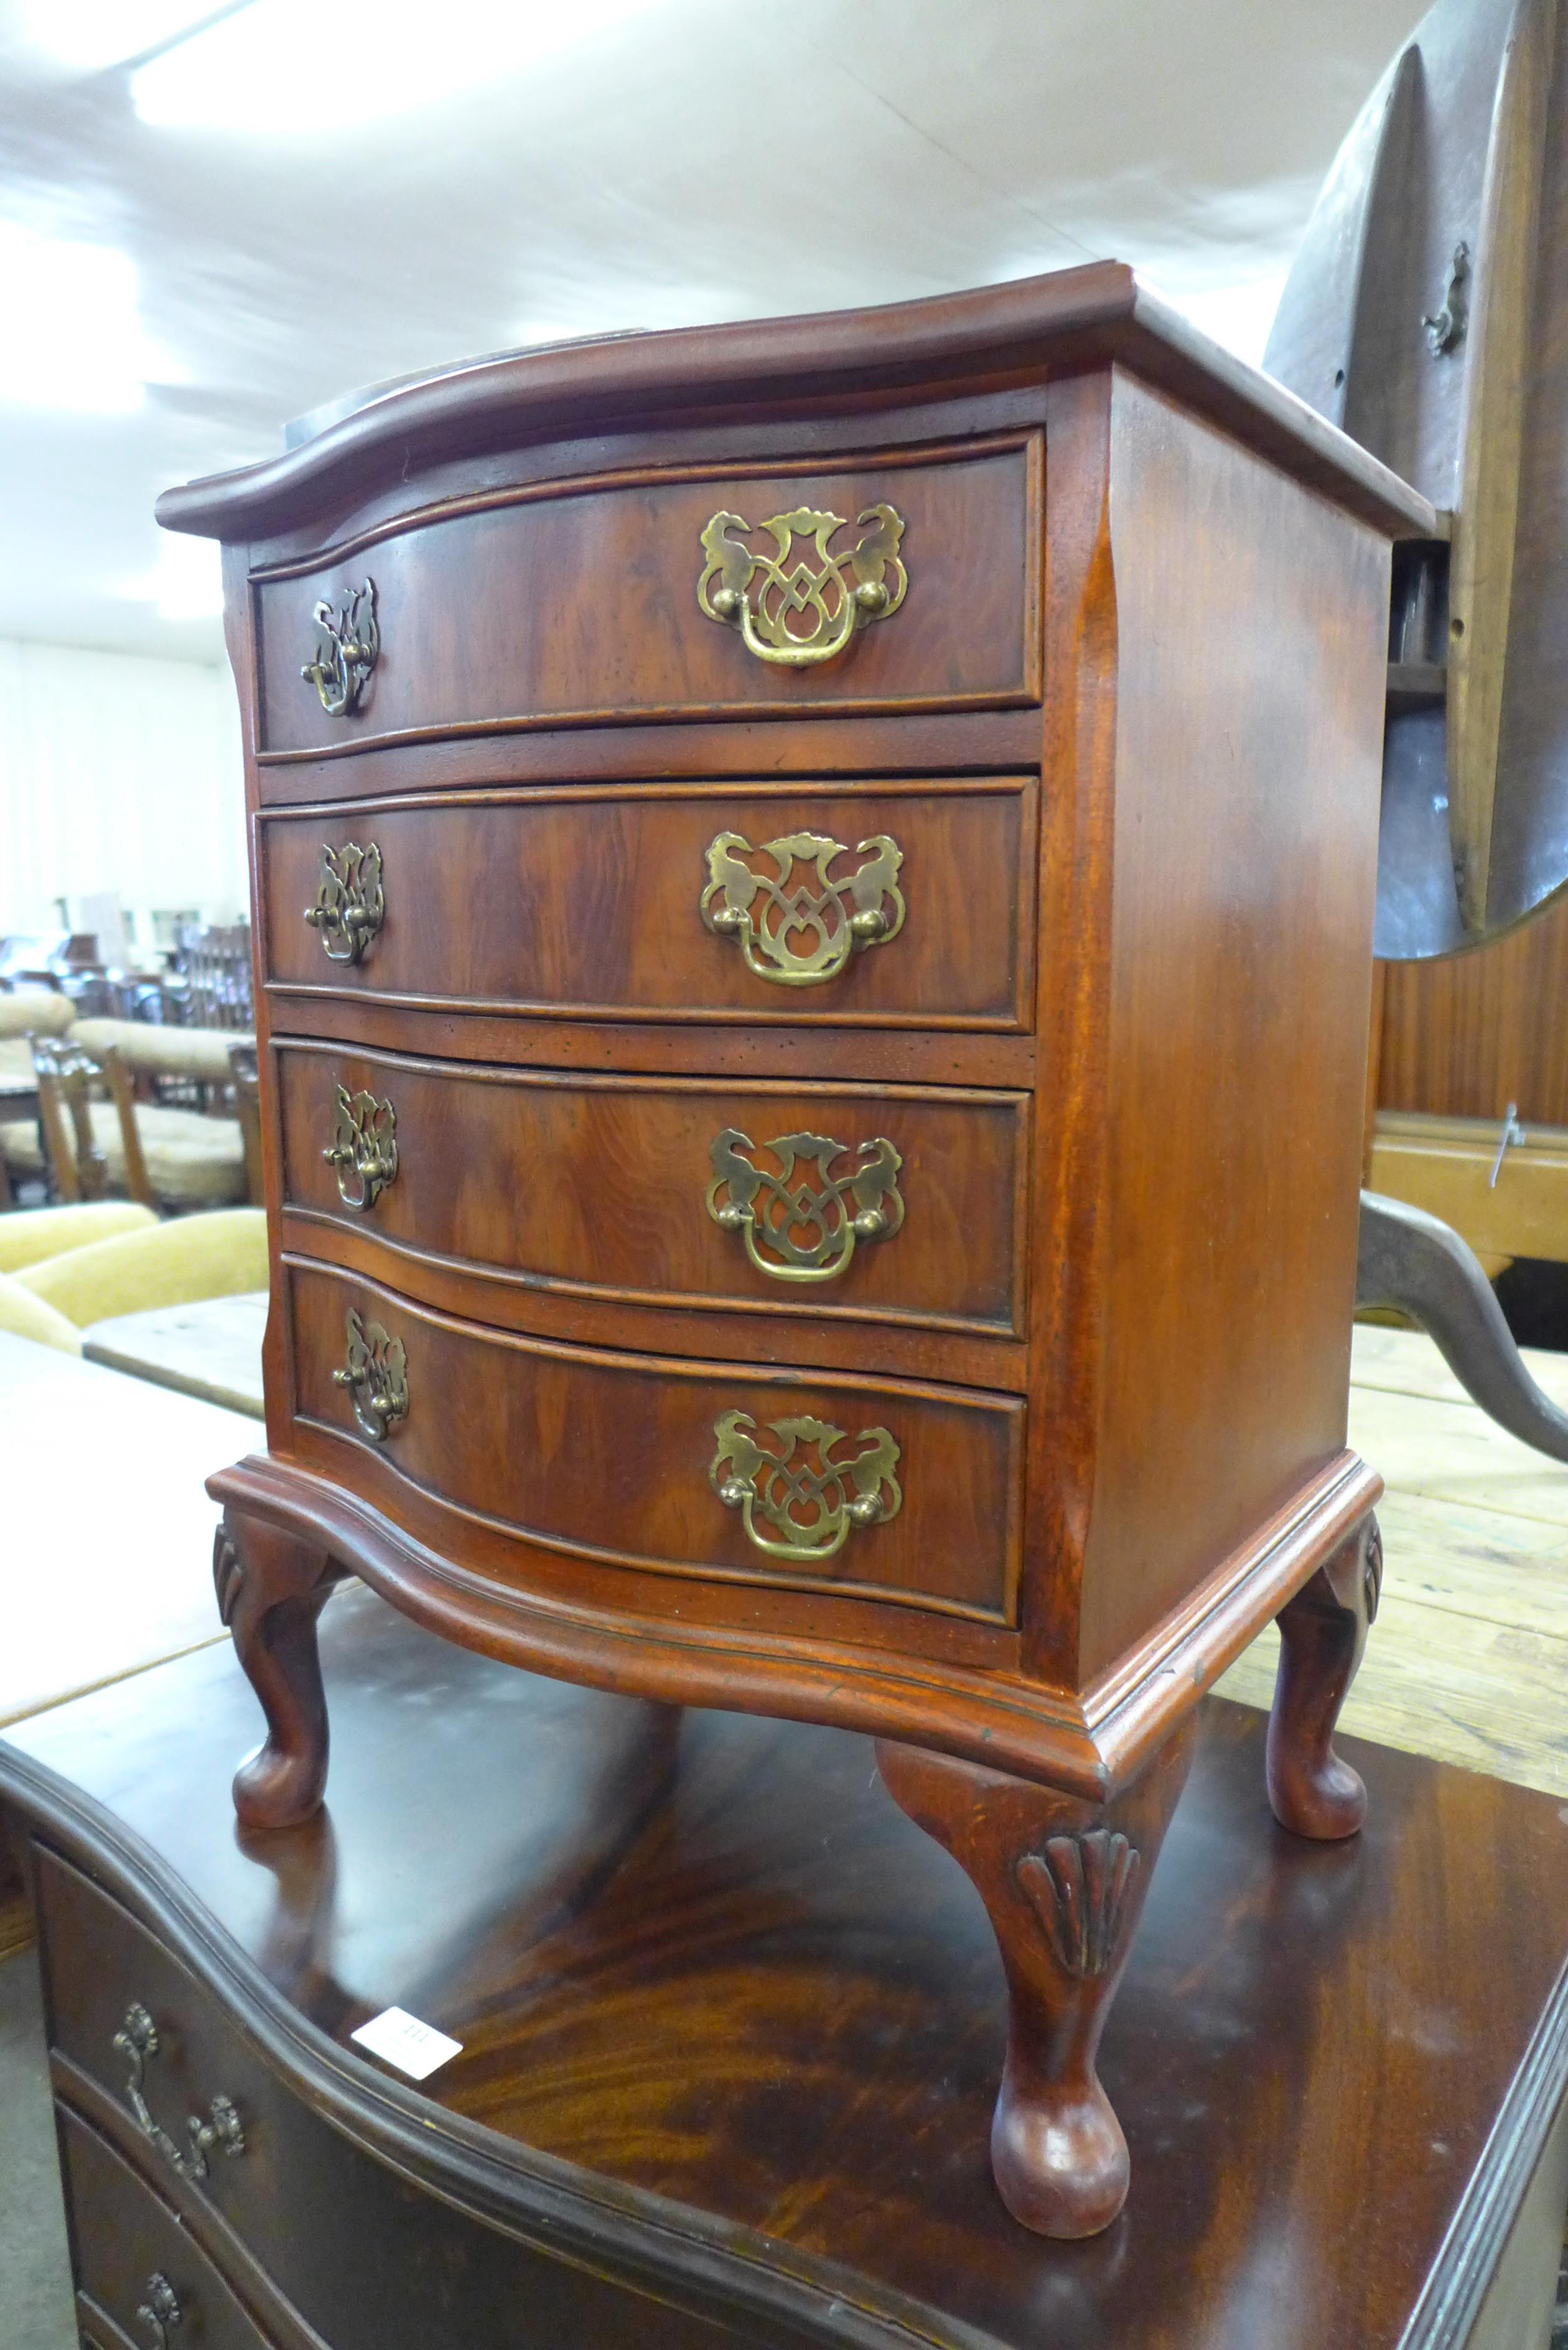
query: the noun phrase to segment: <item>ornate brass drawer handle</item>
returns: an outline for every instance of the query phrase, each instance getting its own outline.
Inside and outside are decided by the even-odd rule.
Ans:
[[[389,1098],[378,1098],[365,1090],[350,1095],[340,1083],[337,1087],[334,1137],[321,1155],[336,1174],[340,1198],[354,1212],[369,1212],[381,1192],[396,1180],[399,1163],[395,1110]]]
[[[879,834],[859,843],[856,853],[867,860],[853,872],[834,879],[828,868],[850,853],[846,846],[825,837],[803,831],[753,847],[738,833],[722,833],[704,852],[710,879],[699,904],[703,924],[717,936],[736,938],[748,968],[758,977],[787,987],[823,983],[837,976],[856,951],[889,943],[904,926],[905,902],[897,884],[904,856],[891,837]],[[791,884],[796,865],[809,867],[815,879]],[[745,859],[766,859],[774,870],[758,874]]]
[[[364,849],[350,841],[336,851],[324,843],[320,851],[317,899],[303,915],[306,923],[317,931],[327,958],[338,962],[358,963],[382,926],[385,913],[381,851],[373,840]]]
[[[857,1146],[853,1165],[835,1174],[835,1163],[849,1156],[847,1147],[830,1138],[802,1132],[774,1139],[761,1148],[776,1165],[776,1172],[744,1155],[759,1149],[748,1136],[732,1128],[716,1136],[709,1150],[713,1175],[706,1194],[707,1212],[722,1230],[741,1232],[749,1259],[759,1271],[778,1280],[805,1283],[831,1282],[847,1268],[858,1243],[891,1238],[900,1229],[906,1211],[896,1181],[903,1161],[890,1141],[879,1137]]]
[[[155,2350],[169,2350],[169,2330],[179,2326],[183,2321],[183,2309],[168,2278],[161,2272],[155,2272],[148,2278],[145,2289],[146,2300],[139,2305],[136,2314],[138,2322],[149,2329]]]
[[[852,1526],[867,1527],[890,1521],[901,1507],[902,1492],[895,1472],[900,1458],[899,1448],[885,1428],[864,1430],[853,1441],[859,1449],[846,1458],[835,1459],[836,1449],[847,1440],[843,1430],[809,1416],[779,1419],[766,1432],[774,1441],[770,1451],[757,1441],[757,1423],[742,1411],[730,1411],[714,1422],[717,1450],[709,1472],[711,1485],[725,1506],[741,1510],[747,1536],[759,1550],[798,1565],[825,1563],[840,1551]]]
[[[324,599],[316,603],[311,616],[319,636],[315,658],[301,668],[302,678],[315,686],[324,711],[332,717],[354,714],[379,658],[379,639],[374,581],[368,577],[357,588],[348,591],[337,611]]]
[[[232,2100],[222,2095],[213,2097],[205,2119],[194,2115],[187,2118],[188,2150],[184,2148],[155,2120],[145,2096],[145,2062],[160,2052],[160,2038],[151,2012],[140,2002],[131,2002],[112,2042],[113,2049],[127,2061],[130,2070],[123,2095],[144,2138],[183,2177],[198,2180],[209,2176],[208,2154],[215,2150],[233,2159],[245,2152],[245,2140],[240,2118]]]
[[[909,577],[898,552],[907,524],[892,506],[878,503],[856,517],[861,535],[854,546],[833,553],[829,541],[846,523],[836,514],[803,507],[768,519],[759,526],[774,542],[773,551],[758,553],[743,542],[752,526],[738,514],[721,510],[699,535],[706,561],[696,589],[700,607],[709,619],[737,629],[747,649],[762,661],[801,668],[836,659],[864,625],[890,619],[905,599]],[[815,557],[792,557],[796,538],[812,543]]]
[[[363,1324],[357,1311],[349,1309],[346,1316],[347,1364],[331,1374],[333,1385],[350,1390],[357,1424],[374,1441],[384,1441],[394,1426],[408,1415],[410,1404],[405,1347],[374,1320]]]

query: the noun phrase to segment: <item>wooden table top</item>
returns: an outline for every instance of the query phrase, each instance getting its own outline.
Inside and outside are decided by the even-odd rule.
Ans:
[[[335,1741],[327,1814],[283,1833],[235,1832],[228,1777],[261,1722],[229,1651],[210,1648],[15,1728],[0,1749],[0,1790],[47,1766],[104,1807],[92,1832],[147,1881],[139,1837],[275,2000],[316,2027],[334,2074],[441,2128],[479,2122],[509,2166],[505,2193],[583,2196],[608,2231],[638,2230],[678,2261],[729,2261],[774,2295],[839,2296],[846,2340],[993,2350],[1405,2350],[1448,2341],[1441,2298],[1486,2269],[1568,2075],[1568,1810],[1553,1799],[1418,1759],[1345,1741],[1372,1793],[1368,1828],[1349,1845],[1310,1846],[1275,1828],[1263,1800],[1261,1717],[1210,1700],[1199,1758],[1162,1857],[1102,2061],[1134,2153],[1130,2204],[1105,2236],[1053,2245],[1012,2223],[992,2189],[985,2144],[1004,2033],[1003,1989],[991,1930],[966,1879],[884,1796],[861,1738],[737,1715],[679,1713],[528,1676],[438,1642],[352,1585],[330,1601],[321,1632]],[[352,2029],[395,2003],[465,2043],[418,2092],[348,2045]]]
[[[0,1332],[0,1555],[5,1570],[0,1616],[0,1723],[223,1636],[213,1592],[211,1561],[216,1513],[202,1487],[206,1474],[255,1447],[256,1432],[252,1420],[91,1365],[66,1353]]]
[[[83,1333],[83,1355],[88,1360],[258,1419],[265,1419],[261,1356],[268,1304],[266,1291],[156,1308],[91,1324]]]

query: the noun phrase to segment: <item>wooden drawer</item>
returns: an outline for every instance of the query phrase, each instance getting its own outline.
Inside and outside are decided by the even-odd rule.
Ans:
[[[746,1306],[963,1326],[988,1335],[1022,1335],[1026,1096],[904,1087],[786,1087],[600,1077],[476,1067],[331,1045],[283,1043],[275,1049],[285,1204],[374,1236],[407,1256],[483,1270],[502,1281],[655,1304]],[[855,1218],[881,1218],[883,1232],[857,1236]]]
[[[1012,1622],[1019,1534],[1023,1403],[1016,1398],[888,1380],[831,1378],[555,1346],[439,1315],[364,1281],[297,1259],[285,1265],[296,1415],[342,1434],[397,1474],[491,1530],[587,1561],[649,1572],[874,1596],[1002,1625]],[[788,1512],[783,1498],[791,1481],[805,1496]],[[810,1533],[810,1544],[779,1522],[786,1514]],[[360,1374],[352,1388],[335,1375]]]
[[[85,2337],[103,2343],[103,2350],[119,2350],[122,2340],[152,2350],[161,2326],[168,2350],[271,2350],[272,2339],[253,2323],[213,2263],[204,2256],[174,2214],[104,2138],[67,2106],[57,2106],[61,2159],[77,2263],[78,2318]]]
[[[753,785],[540,791],[264,814],[259,820],[265,977],[274,988],[367,995],[392,1004],[669,1022],[775,1021],[1011,1029],[1032,1025],[1035,788],[1031,779],[789,790]],[[857,944],[848,927],[861,913],[878,917],[886,934]],[[752,902],[730,921],[743,870],[756,884]],[[785,931],[782,899],[815,912]],[[358,959],[344,959],[358,905],[369,927],[353,932]]]
[[[34,1842],[57,2098],[69,2109],[68,2155],[78,2279],[141,2350],[151,2350],[151,2336],[132,2320],[151,2267],[162,2268],[188,2309],[169,2350],[253,2350],[265,2339],[290,2350],[325,2340],[335,2350],[415,2350],[525,2341],[535,2350],[719,2350],[737,2338],[728,2328],[538,2250],[384,2166],[307,2106],[303,2093],[261,2061],[216,2001],[114,1899],[44,1845]],[[235,2159],[214,2155],[204,2179],[182,2178],[142,2137],[124,2099],[128,2064],[112,2042],[133,2002],[151,2015],[160,2046],[145,2066],[145,2096],[158,2124],[184,2146],[187,2114],[206,2114],[214,2093],[231,2098],[244,2127],[244,2151]],[[340,2032],[371,2010],[324,1972],[324,1999]],[[239,2311],[240,2299],[258,2315],[259,2334]]]
[[[1005,706],[1039,699],[1038,549],[1043,542],[1042,460],[1037,438],[977,446],[972,442],[880,461],[740,474],[703,470],[551,484],[394,525],[320,561],[256,580],[260,746],[263,754],[311,753],[414,734],[681,716]],[[324,601],[336,614],[364,582],[373,585],[376,659],[352,708],[332,715],[303,671],[321,649],[313,610]],[[705,572],[707,602],[742,578],[753,651],[738,626],[711,619],[698,600]],[[876,618],[853,603],[858,572],[886,609]],[[815,629],[810,665],[777,659]],[[369,597],[350,618],[350,636],[368,641]],[[793,646],[767,641],[769,619],[781,617]],[[844,519],[817,545],[817,515]],[[902,536],[870,512],[879,507],[903,522]],[[845,619],[857,622],[836,652]]]

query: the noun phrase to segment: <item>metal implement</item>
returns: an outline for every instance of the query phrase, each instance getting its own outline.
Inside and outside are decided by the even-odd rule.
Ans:
[[[1507,1106],[1504,1121],[1489,1178],[1488,1188],[1495,1190],[1507,1150],[1511,1147],[1524,1145],[1528,1139],[1525,1130],[1519,1125],[1516,1104],[1511,1101]]]
[[[738,1410],[723,1413],[714,1424],[717,1450],[709,1471],[710,1483],[726,1507],[741,1510],[747,1536],[759,1551],[798,1565],[825,1563],[839,1553],[852,1527],[869,1527],[890,1521],[901,1507],[902,1492],[896,1473],[900,1450],[886,1428],[865,1429],[852,1440],[859,1449],[846,1458],[836,1458],[837,1448],[849,1440],[843,1430],[808,1415],[780,1419],[763,1432],[749,1416]],[[772,1437],[772,1450],[756,1440],[760,1432]]]
[[[1427,1330],[1469,1395],[1496,1422],[1522,1441],[1557,1461],[1568,1461],[1568,1417],[1549,1400],[1525,1367],[1484,1270],[1462,1238],[1438,1219],[1404,1202],[1363,1191],[1361,1194],[1356,1288],[1356,1308],[1393,1307],[1405,1313]]]
[[[741,1232],[750,1262],[762,1273],[783,1282],[818,1283],[836,1280],[850,1264],[857,1243],[892,1238],[902,1225],[905,1210],[897,1180],[903,1161],[891,1142],[880,1137],[858,1145],[851,1165],[834,1170],[849,1155],[848,1147],[830,1138],[800,1131],[772,1139],[760,1148],[774,1167],[756,1164],[757,1145],[738,1129],[727,1128],[715,1137],[709,1149],[712,1176],[706,1196],[707,1212],[722,1230]]]
[[[395,1180],[399,1165],[395,1112],[391,1100],[361,1090],[350,1095],[340,1083],[336,1089],[336,1114],[332,1142],[323,1149],[322,1158],[335,1170],[340,1199],[356,1213],[369,1212],[382,1191]]]
[[[862,511],[856,519],[861,535],[854,546],[834,553],[829,543],[846,521],[832,512],[804,507],[767,519],[758,527],[773,540],[773,550],[758,553],[744,542],[753,526],[735,512],[720,511],[700,534],[706,562],[696,588],[700,608],[711,620],[737,629],[749,651],[763,662],[800,667],[828,661],[843,652],[858,628],[891,618],[905,599],[909,576],[898,551],[907,525],[893,506],[879,503]],[[808,542],[815,556],[794,556],[796,540]]]
[[[350,1308],[346,1315],[347,1365],[332,1371],[332,1384],[350,1391],[356,1422],[371,1441],[383,1442],[396,1424],[407,1416],[410,1407],[405,1347],[376,1321],[362,1322],[357,1311]]]
[[[208,2154],[216,2150],[234,2159],[245,2152],[245,2138],[237,2111],[230,2098],[221,2095],[212,2099],[205,2120],[197,2115],[187,2118],[188,2148],[183,2148],[154,2118],[145,2095],[146,2061],[159,2054],[161,2043],[153,2019],[144,2004],[131,2002],[111,2043],[130,2067],[123,2095],[142,2136],[180,2175],[192,2179],[203,2179],[209,2173]]]
[[[717,835],[704,854],[710,879],[700,901],[701,919],[714,935],[736,938],[749,970],[763,980],[786,986],[819,985],[838,976],[856,951],[889,943],[903,927],[906,907],[897,884],[904,856],[891,837],[879,834],[859,843],[855,853],[867,860],[853,872],[835,879],[828,868],[850,852],[845,844],[805,831],[753,847],[739,833]],[[766,859],[773,872],[757,873],[745,859]],[[793,880],[798,866],[807,868],[815,880]]]
[[[319,635],[315,658],[301,668],[301,677],[315,686],[323,709],[333,718],[355,713],[379,655],[379,637],[374,581],[368,577],[358,588],[348,590],[336,611],[325,598],[314,606],[312,618]]]
[[[385,913],[381,852],[374,840],[363,848],[349,841],[337,850],[324,843],[319,856],[317,899],[302,918],[318,933],[325,953],[336,962],[358,963],[382,926]]]
[[[168,2350],[168,2331],[182,2324],[183,2310],[169,2280],[162,2272],[154,2271],[149,2277],[145,2287],[146,2300],[137,2307],[137,2321],[149,2329],[156,2350]]]

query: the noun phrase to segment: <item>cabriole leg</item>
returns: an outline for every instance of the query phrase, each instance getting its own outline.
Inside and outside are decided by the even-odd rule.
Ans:
[[[882,1741],[876,1750],[884,1783],[900,1808],[953,1855],[981,1893],[996,1936],[1009,1990],[1009,2043],[991,2141],[993,2174],[1006,2207],[1024,2226],[1052,2238],[1075,2239],[1096,2233],[1116,2218],[1127,2193],[1129,2167],[1126,2137],[1095,2071],[1096,2054],[1109,2009],[1127,1959],[1158,1855],[1189,1767],[1196,1727],[1190,1717],[1134,1784],[1103,1807],[946,1755]]]
[[[1300,1835],[1331,1841],[1355,1835],[1364,1821],[1366,1799],[1362,1779],[1333,1751],[1332,1733],[1363,1655],[1368,1627],[1376,1616],[1382,1573],[1382,1548],[1375,1516],[1363,1522],[1280,1615],[1281,1654],[1267,1741],[1267,1785],[1272,1808],[1282,1825]]]
[[[327,1769],[328,1725],[317,1651],[317,1619],[340,1573],[321,1547],[234,1510],[227,1510],[214,1537],[213,1575],[220,1616],[232,1633],[238,1659],[262,1706],[268,1731],[263,1745],[239,1767],[232,1785],[236,1814],[248,1827],[275,1828],[299,1822],[320,1806]]]

